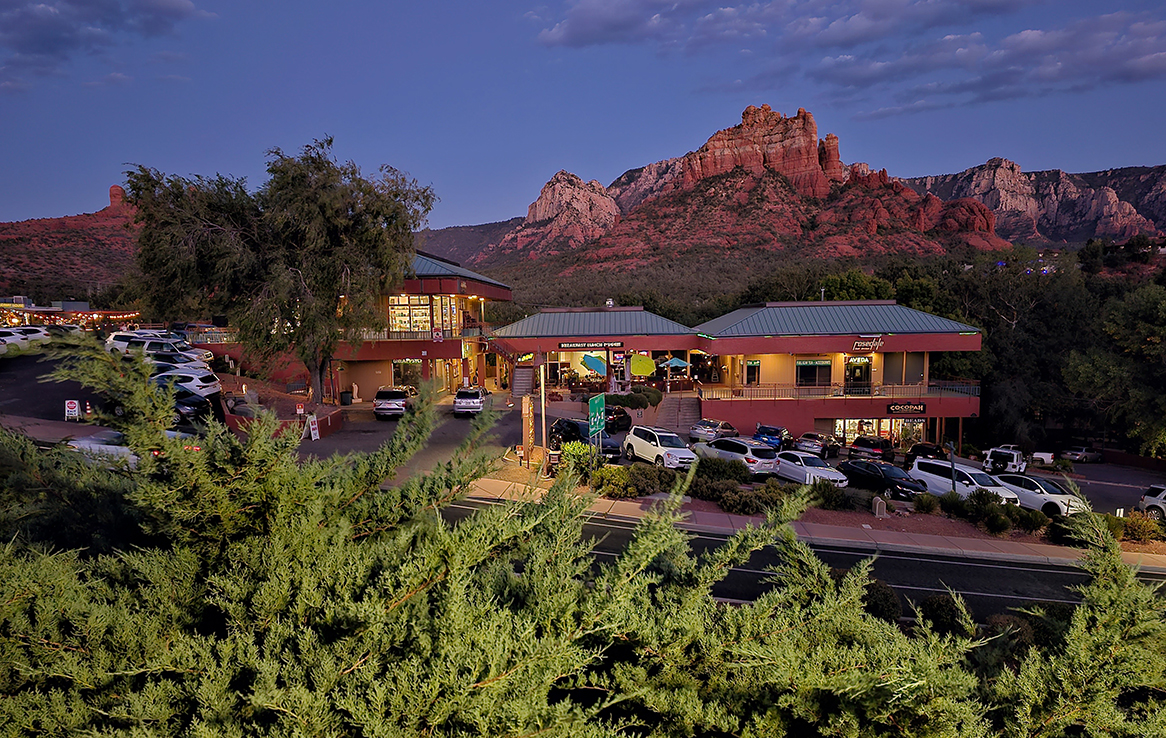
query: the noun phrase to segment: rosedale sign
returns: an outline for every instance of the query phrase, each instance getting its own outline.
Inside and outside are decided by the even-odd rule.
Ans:
[[[852,353],[868,353],[877,351],[883,346],[884,342],[882,336],[878,336],[871,338],[861,338],[853,342]]]

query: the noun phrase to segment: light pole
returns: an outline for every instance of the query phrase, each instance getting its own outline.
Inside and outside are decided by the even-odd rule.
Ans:
[[[949,458],[951,469],[951,491],[955,493],[955,481],[956,477],[955,468],[955,448],[953,442],[948,442],[944,444],[944,448],[949,452]]]

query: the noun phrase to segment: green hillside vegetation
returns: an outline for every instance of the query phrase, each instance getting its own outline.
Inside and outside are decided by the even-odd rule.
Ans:
[[[455,524],[440,515],[491,462],[476,449],[491,420],[482,416],[455,461],[391,489],[380,484],[425,443],[435,423],[428,392],[380,451],[299,463],[295,434],[275,436],[271,419],[260,420],[243,440],[216,426],[194,451],[162,437],[168,398],[150,397],[145,370],[127,379],[116,361],[98,355],[83,371],[89,382],[138,388],[122,425],[141,461],[136,469],[90,463],[62,448],[42,452],[22,437],[0,430],[0,435],[0,729],[7,736],[553,736],[595,738],[610,736],[950,736],[1159,736],[1166,732],[1166,602],[1134,577],[1100,516],[1082,515],[1075,533],[1087,547],[1078,607],[1049,606],[976,625],[956,597],[928,598],[911,622],[891,622],[866,613],[870,562],[836,573],[794,538],[787,523],[800,513],[804,492],[784,499],[762,527],[741,531],[721,547],[696,556],[675,524],[684,482],[639,525],[627,550],[613,559],[592,560],[582,526],[588,498],[573,495],[575,479],[563,476],[540,503],[491,506]],[[771,572],[772,589],[752,603],[725,605],[711,595],[728,570],[763,546],[777,546],[785,563]]]

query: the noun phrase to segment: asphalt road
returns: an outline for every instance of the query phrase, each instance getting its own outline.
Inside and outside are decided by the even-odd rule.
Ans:
[[[1071,587],[1087,582],[1087,577],[1076,567],[973,559],[930,554],[882,554],[874,559],[873,576],[886,582],[899,594],[906,615],[911,616],[910,602],[918,602],[934,594],[955,592],[963,597],[979,623],[989,616],[1039,602],[1078,602],[1079,598]],[[771,569],[781,564],[777,549],[767,548],[755,553],[746,565],[732,568],[722,582],[714,588],[714,596],[728,600],[751,601],[773,585],[768,582],[773,576]],[[632,539],[633,524],[616,521],[593,520],[584,525],[584,535],[594,540],[593,555],[599,560],[614,560]],[[811,546],[820,559],[832,567],[847,569],[871,555],[866,551],[835,546]],[[692,535],[690,545],[696,554],[723,544],[729,536],[701,533]],[[449,521],[461,520],[488,502],[462,502],[442,512]],[[1147,582],[1166,582],[1166,576],[1142,574],[1138,577]]]

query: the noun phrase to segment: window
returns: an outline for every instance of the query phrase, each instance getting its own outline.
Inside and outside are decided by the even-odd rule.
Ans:
[[[796,385],[802,387],[822,387],[831,385],[831,360],[827,358],[816,358],[812,359],[796,359]]]
[[[428,332],[432,329],[430,296],[421,295],[395,295],[389,297],[389,316],[390,330],[401,332]]]

